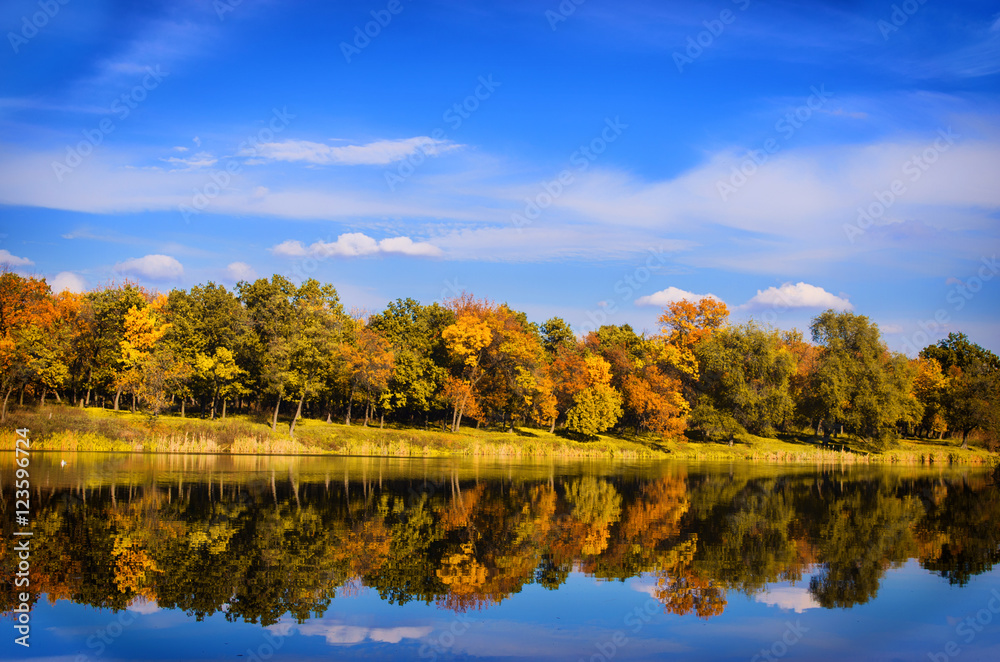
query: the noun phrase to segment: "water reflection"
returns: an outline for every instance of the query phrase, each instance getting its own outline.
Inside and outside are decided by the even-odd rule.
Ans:
[[[573,570],[610,581],[642,577],[665,612],[711,618],[723,613],[733,592],[760,596],[767,585],[808,576],[808,597],[799,592],[786,598],[829,608],[848,608],[875,599],[886,571],[914,558],[928,571],[959,585],[992,568],[1000,556],[1000,492],[991,473],[875,469],[711,467],[677,465],[519,465],[437,461],[179,457],[163,459],[79,456],[63,471],[51,460],[36,459],[32,498],[34,541],[31,572],[32,599],[64,600],[114,610],[153,602],[203,618],[222,612],[227,620],[271,625],[287,613],[300,623],[322,615],[336,598],[373,590],[387,603],[423,602],[461,613],[502,603],[531,583],[557,591]],[[10,465],[3,467],[0,517],[11,539]],[[16,605],[14,586],[4,583],[0,611],[8,612]],[[13,577],[16,560],[6,545],[0,558],[5,577]]]

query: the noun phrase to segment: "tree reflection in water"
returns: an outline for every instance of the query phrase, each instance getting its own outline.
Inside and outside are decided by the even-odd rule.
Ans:
[[[370,589],[394,605],[416,600],[459,612],[499,604],[531,582],[556,591],[573,570],[614,582],[642,575],[654,585],[651,591],[667,612],[708,618],[723,613],[730,591],[752,595],[779,581],[809,579],[809,591],[822,607],[850,607],[874,599],[885,571],[910,559],[960,585],[991,568],[1000,558],[1000,497],[994,476],[917,472],[806,470],[787,474],[746,471],[738,475],[669,465],[660,476],[577,475],[516,478],[450,476],[444,489],[422,490],[421,482],[400,478],[335,482],[258,476],[228,483],[147,480],[70,489],[39,489],[32,502],[35,516],[31,573],[32,599],[67,600],[116,611],[144,599],[200,618],[223,611],[227,619],[272,625],[286,612],[301,622],[324,613],[332,601]],[[12,610],[18,590],[8,578],[1,596],[0,612]],[[9,546],[2,547],[3,577],[13,578],[16,560]],[[3,500],[1,517],[9,540],[12,502]]]

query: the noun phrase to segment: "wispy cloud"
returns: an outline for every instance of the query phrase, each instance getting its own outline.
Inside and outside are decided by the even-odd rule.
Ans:
[[[379,140],[365,144],[336,146],[302,140],[291,140],[279,142],[265,143],[247,149],[240,155],[290,162],[305,162],[320,165],[384,165],[399,161],[419,152],[433,156],[454,149],[460,146],[443,140],[437,140],[424,136],[394,140]]]
[[[213,166],[219,160],[207,152],[199,152],[187,158],[175,157],[170,157],[162,159],[165,162],[177,166],[176,170],[194,170]]]

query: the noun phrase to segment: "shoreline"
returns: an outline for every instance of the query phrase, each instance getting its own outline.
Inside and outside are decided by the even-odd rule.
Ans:
[[[958,441],[901,440],[894,449],[878,453],[851,446],[851,440],[837,439],[844,450],[823,449],[808,435],[784,435],[784,439],[743,436],[732,446],[714,442],[663,440],[654,436],[618,437],[602,435],[590,440],[577,440],[543,430],[524,428],[503,432],[468,427],[456,433],[428,429],[349,425],[300,418],[294,438],[243,415],[214,420],[170,416],[153,419],[141,414],[51,406],[39,411],[23,411],[11,417],[0,432],[0,448],[13,449],[16,426],[31,429],[33,450],[65,452],[200,453],[242,455],[286,455],[309,456],[553,458],[577,459],[719,461],[776,464],[798,464],[955,465],[988,467],[1000,465],[1000,456],[980,448],[960,449]]]

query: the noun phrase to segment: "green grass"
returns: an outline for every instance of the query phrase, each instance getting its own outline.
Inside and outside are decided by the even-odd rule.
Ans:
[[[142,414],[54,405],[32,410],[23,409],[12,412],[0,433],[0,447],[13,447],[15,427],[29,427],[35,450],[150,452],[194,452],[248,454],[321,454],[400,457],[456,456],[660,459],[801,463],[863,463],[996,465],[1000,457],[977,447],[962,451],[956,441],[902,440],[893,449],[880,453],[868,451],[862,442],[843,438],[834,441],[846,443],[843,450],[823,449],[808,435],[784,435],[779,439],[742,435],[732,447],[717,443],[680,440],[665,441],[653,435],[619,437],[603,435],[585,441],[537,429],[517,429],[510,433],[464,426],[459,433],[389,426],[384,429],[300,418],[293,437],[288,436],[288,421],[280,421],[276,432],[268,424],[247,415],[212,421],[191,417],[165,416],[154,419]]]

